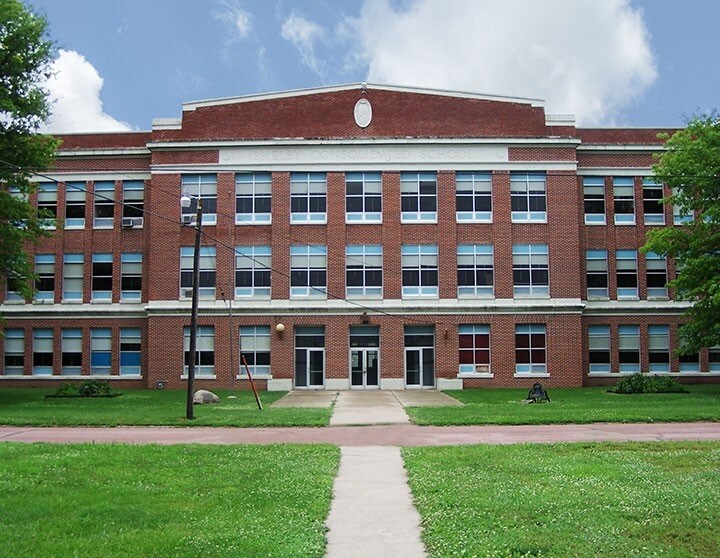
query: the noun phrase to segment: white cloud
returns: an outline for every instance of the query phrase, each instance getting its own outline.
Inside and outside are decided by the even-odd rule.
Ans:
[[[368,80],[373,82],[411,85],[545,99],[548,113],[574,113],[580,125],[610,124],[615,114],[653,83],[657,75],[648,33],[639,10],[633,8],[628,0],[485,0],[414,0],[394,9],[389,0],[366,0],[358,17],[345,22],[343,35],[353,37],[353,49],[361,51],[360,57],[368,69]]]
[[[46,125],[41,127],[41,131],[52,133],[123,131],[131,130],[129,124],[116,119],[104,112],[100,95],[103,84],[103,79],[94,67],[80,54],[74,51],[59,50],[59,54],[51,66],[53,74],[46,83],[51,105],[51,115]]]
[[[283,24],[281,34],[283,38],[291,42],[300,53],[302,63],[322,79],[325,79],[326,73],[325,66],[321,59],[316,55],[316,44],[325,38],[325,31],[321,26],[314,22],[309,20],[302,16],[293,12]]]
[[[249,38],[252,32],[252,17],[250,13],[244,9],[242,3],[238,0],[223,0],[220,3],[221,8],[213,12],[213,17],[222,22],[230,29],[230,41],[241,41]]]

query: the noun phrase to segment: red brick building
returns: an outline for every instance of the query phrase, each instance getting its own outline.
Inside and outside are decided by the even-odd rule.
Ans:
[[[663,150],[657,129],[577,129],[571,116],[546,115],[541,101],[396,87],[349,85],[184,104],[182,118],[156,120],[150,132],[66,135],[54,168],[41,175],[32,202],[57,213],[56,234],[31,248],[38,280],[34,299],[26,302],[6,287],[0,295],[4,318],[0,386],[46,385],[55,381],[91,377],[110,379],[121,387],[184,387],[188,352],[195,207],[180,209],[183,193],[203,202],[197,368],[197,387],[246,387],[244,360],[262,388],[380,389],[527,386],[538,378],[551,387],[611,384],[623,373],[647,371],[677,375],[692,383],[720,378],[720,348],[680,359],[673,353],[684,304],[675,302],[664,284],[675,275],[674,263],[640,251],[648,227],[675,226],[687,218],[658,202],[670,192],[651,178],[652,155]]]

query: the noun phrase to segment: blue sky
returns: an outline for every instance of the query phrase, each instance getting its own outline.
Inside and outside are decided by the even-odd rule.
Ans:
[[[548,113],[574,113],[582,126],[679,126],[689,114],[718,107],[720,38],[716,29],[720,16],[720,2],[709,0],[401,0],[28,0],[28,4],[49,17],[51,37],[59,48],[55,77],[48,85],[56,105],[49,131],[91,131],[121,129],[150,130],[152,118],[180,116],[182,102],[364,81],[545,99]]]

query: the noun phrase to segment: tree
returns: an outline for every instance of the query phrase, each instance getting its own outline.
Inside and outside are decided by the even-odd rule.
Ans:
[[[669,285],[674,288],[677,300],[689,300],[693,304],[685,314],[689,321],[680,328],[681,342],[679,352],[687,354],[697,352],[700,348],[720,345],[720,115],[716,112],[692,117],[686,128],[664,138],[666,151],[659,155],[658,161],[653,167],[655,178],[671,187],[673,194],[663,201],[673,204],[680,214],[690,217],[681,225],[649,231],[643,250],[674,258],[679,274]]]
[[[42,85],[49,75],[53,51],[52,42],[46,38],[48,23],[45,18],[32,12],[18,0],[1,0],[0,5],[0,286],[6,281],[12,281],[12,287],[27,297],[31,295],[33,279],[32,265],[25,250],[27,241],[34,242],[48,234],[43,225],[43,217],[27,200],[34,187],[29,180],[34,171],[47,169],[51,165],[58,142],[50,136],[37,134],[37,129],[49,114],[48,94]]]

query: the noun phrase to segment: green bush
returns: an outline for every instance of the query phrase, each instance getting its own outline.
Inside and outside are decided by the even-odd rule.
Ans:
[[[624,394],[651,393],[685,393],[686,391],[676,378],[665,376],[649,375],[641,373],[636,373],[619,379],[615,387],[614,392]]]
[[[109,396],[114,395],[108,381],[94,379],[85,381],[79,384],[70,383],[62,385],[55,391],[54,396],[59,397],[88,397]]]

